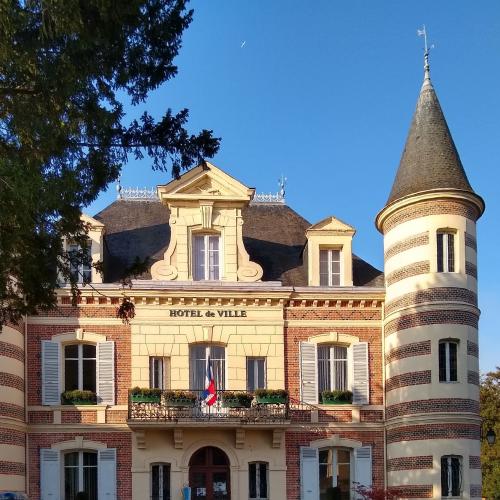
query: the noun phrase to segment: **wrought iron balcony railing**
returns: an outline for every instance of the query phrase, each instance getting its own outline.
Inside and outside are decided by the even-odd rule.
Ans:
[[[267,424],[286,423],[289,419],[289,403],[287,398],[282,402],[261,403],[253,394],[246,391],[237,391],[248,395],[247,400],[248,407],[244,406],[243,398],[230,398],[231,394],[236,391],[216,391],[216,399],[214,404],[208,405],[203,396],[203,391],[188,390],[190,391],[162,391],[160,395],[146,397],[134,396],[131,391],[129,394],[128,419],[130,423],[163,422],[170,423],[191,421],[228,423],[237,424]],[[193,399],[179,397],[174,399],[172,392],[178,392],[191,393]]]

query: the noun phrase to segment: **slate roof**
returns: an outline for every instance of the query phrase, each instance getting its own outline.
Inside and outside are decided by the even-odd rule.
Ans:
[[[394,183],[388,199],[387,205],[403,197],[425,191],[440,189],[453,189],[474,192],[468,180],[434,89],[429,78],[426,78],[422,87]]]
[[[302,256],[306,239],[305,232],[311,224],[286,205],[282,204],[254,203],[243,210],[244,223],[243,228],[244,243],[252,261],[259,263],[263,269],[263,281],[280,281],[286,286],[307,286],[307,268]],[[155,262],[162,259],[170,241],[169,212],[168,208],[158,202],[129,200],[117,200],[94,217],[105,224],[104,249],[105,282],[118,282],[123,276],[124,270],[132,264],[136,257],[149,259],[149,267]],[[353,254],[353,277],[355,286],[384,287],[383,273]],[[150,279],[150,274],[146,273],[141,278]]]

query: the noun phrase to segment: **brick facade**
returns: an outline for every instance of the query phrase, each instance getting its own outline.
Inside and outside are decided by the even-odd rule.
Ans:
[[[426,371],[410,372],[394,376],[386,379],[385,387],[387,392],[404,387],[415,385],[427,384],[431,384],[431,370],[424,370]]]
[[[424,274],[430,273],[430,265],[429,261],[420,261],[405,266],[390,273],[386,277],[386,282],[387,286],[392,285],[404,279]]]
[[[429,235],[428,231],[415,235],[399,241],[388,248],[384,253],[384,260],[386,261],[390,258],[404,251],[417,247],[429,244]]]
[[[391,362],[396,361],[410,357],[429,355],[431,354],[431,343],[430,339],[425,341],[419,342],[406,344],[392,349],[386,354],[385,358],[386,364]]]
[[[447,424],[410,425],[387,430],[387,442],[392,443],[417,440],[446,439],[466,439],[479,440],[480,434],[480,426],[473,424],[458,424],[451,423]]]
[[[478,400],[451,398],[430,399],[411,401],[388,406],[386,410],[386,417],[389,419],[404,416],[423,413],[437,413],[441,412],[450,413],[479,413],[479,404]]]
[[[396,332],[400,333],[404,330],[417,327],[440,324],[456,324],[469,326],[478,329],[478,315],[469,311],[453,310],[435,310],[433,311],[425,311],[401,316],[388,322],[385,326],[385,335],[388,336]]]
[[[425,456],[420,456],[404,457],[389,459],[387,462],[387,470],[390,471],[408,470],[427,469],[433,469],[433,455],[427,455]]]

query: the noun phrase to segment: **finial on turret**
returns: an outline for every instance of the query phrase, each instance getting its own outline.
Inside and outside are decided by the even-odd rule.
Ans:
[[[116,184],[117,198],[118,200],[122,199],[122,192],[121,179],[121,175],[119,175],[117,179]]]
[[[431,85],[430,76],[429,53],[430,49],[435,47],[434,45],[428,46],[426,29],[424,24],[422,29],[417,29],[417,36],[424,36],[424,81],[423,85]]]

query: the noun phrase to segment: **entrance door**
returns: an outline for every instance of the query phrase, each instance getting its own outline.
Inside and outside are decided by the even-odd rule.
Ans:
[[[203,500],[230,500],[230,474],[229,461],[227,456],[221,449],[214,447],[205,447],[200,449],[192,455],[189,464],[189,484],[192,494],[192,500],[202,499]]]

